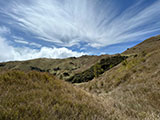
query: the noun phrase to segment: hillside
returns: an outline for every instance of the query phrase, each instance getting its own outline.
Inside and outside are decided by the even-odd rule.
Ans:
[[[148,39],[135,46],[131,48],[130,48],[124,52],[122,53],[125,54],[134,54],[142,52],[146,52],[147,53],[151,52],[160,48],[160,35],[156,36],[155,36]]]
[[[92,97],[92,96],[81,90],[73,87],[73,86],[54,77],[47,74],[48,73],[30,72],[26,73],[19,71],[7,71],[9,72],[4,72],[0,73],[0,120],[61,120],[59,119],[66,120],[71,120],[76,119],[80,120],[89,119],[99,119],[104,120],[108,119],[107,115],[105,113],[105,109],[101,102],[97,99]]]
[[[86,56],[88,55],[80,57],[79,58],[73,57],[65,59],[50,59],[42,58],[33,60],[23,61],[8,62],[4,63],[0,63],[0,70],[17,70],[28,71],[33,70],[41,72],[48,72],[53,75],[56,75],[58,78],[63,79],[65,80],[74,75],[77,73],[82,72],[88,69],[93,65],[99,61],[100,60],[104,58],[110,57],[108,56],[110,55],[92,56]]]
[[[88,69],[84,71],[78,73],[74,75],[68,79],[66,80],[73,83],[78,83],[87,82],[93,80],[93,78],[97,78],[98,77],[106,71],[111,69],[119,64],[123,61],[129,57],[125,56],[122,56],[118,54],[119,55],[113,55],[106,58],[101,59],[101,60],[92,66]]]
[[[160,44],[158,44],[159,40],[155,37],[156,39],[151,38],[138,45],[134,47],[134,51],[137,55],[132,56],[127,59],[117,66],[104,73],[104,74],[97,78],[87,83],[77,84],[77,86],[82,88],[87,91],[103,99],[108,102],[109,108],[110,110],[114,110],[113,117],[114,118],[125,120],[132,120],[130,119],[137,120],[135,119],[140,120],[144,119],[151,120],[159,120],[160,118],[160,90],[160,54]],[[132,54],[128,50],[124,53]],[[153,44],[147,47],[145,47],[149,44]],[[132,47],[131,50],[133,49]],[[140,50],[138,49],[141,48]]]

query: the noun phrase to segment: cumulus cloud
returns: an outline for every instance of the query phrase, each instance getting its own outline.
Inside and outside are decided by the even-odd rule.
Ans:
[[[0,37],[0,46],[1,44],[0,51],[0,62],[7,60],[10,60],[8,59],[13,58],[14,55],[13,48],[7,44],[6,43],[4,38]]]
[[[160,16],[160,0],[156,0],[150,4],[146,6],[143,4],[145,0],[138,0],[132,5],[119,13],[120,6],[114,4],[113,0],[106,0],[108,1],[100,0],[40,0],[29,0],[29,2],[25,2],[22,0],[15,0],[7,4],[10,7],[1,8],[4,14],[8,16],[18,25],[20,29],[27,30],[31,32],[41,39],[47,41],[52,42],[57,45],[61,46],[65,46],[70,47],[68,46],[78,45],[83,42],[89,45],[87,46],[98,47],[102,47],[113,44],[131,41],[139,38],[143,38],[144,35],[148,35],[152,33],[160,30],[160,20],[159,22]]]
[[[21,60],[25,60],[39,58],[61,58],[74,57],[78,57],[86,54],[82,52],[78,53],[80,52],[75,52],[66,48],[62,47],[64,48],[51,48],[43,47],[40,49],[39,50],[35,49],[28,48],[22,47],[24,48],[20,47],[22,48],[16,48],[8,44],[6,39],[2,37],[0,37],[0,46],[1,44],[0,51],[0,62],[8,61]]]

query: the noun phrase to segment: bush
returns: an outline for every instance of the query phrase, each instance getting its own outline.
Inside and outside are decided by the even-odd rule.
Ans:
[[[68,79],[66,80],[73,83],[78,83],[91,81],[94,77],[100,77],[98,76],[102,74],[106,71],[112,68],[120,63],[124,60],[128,58],[125,56],[116,55],[116,56],[105,58],[107,59],[101,59],[100,62],[97,63],[91,67],[87,70],[83,72],[79,73],[76,74]]]
[[[97,64],[93,66],[94,71],[94,75],[96,78],[100,76],[99,75],[103,73],[104,71],[101,66],[100,64]]]

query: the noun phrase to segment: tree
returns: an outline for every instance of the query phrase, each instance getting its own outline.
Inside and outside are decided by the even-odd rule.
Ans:
[[[101,68],[101,65],[97,64],[96,65],[95,64],[93,68],[94,70],[94,75],[96,78],[100,76],[99,75],[103,73],[104,70]]]

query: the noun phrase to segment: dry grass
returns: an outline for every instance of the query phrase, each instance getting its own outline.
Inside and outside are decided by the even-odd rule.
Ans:
[[[8,71],[10,72],[1,73],[0,76],[0,120],[56,120],[72,120],[76,119],[83,120],[85,119],[94,120],[108,119],[108,117],[106,116],[104,107],[95,99],[81,90],[76,88],[76,89],[71,85],[60,80],[57,80],[56,78],[45,73],[32,72],[26,73],[19,71]]]
[[[144,53],[143,52],[139,54],[135,57],[134,55],[116,67],[108,71],[98,78],[93,80],[93,81],[87,83],[79,84],[78,86],[91,93],[97,95],[95,96],[100,97],[106,101],[106,106],[108,106],[108,114],[110,111],[110,116],[112,119],[133,120],[159,120],[160,118],[160,63],[160,49],[153,51],[144,55]]]
[[[154,37],[152,37],[135,46],[131,48],[130,48],[124,52],[122,53],[125,54],[131,54],[140,53],[144,51],[148,53],[152,51],[156,50],[160,48],[160,35]]]

